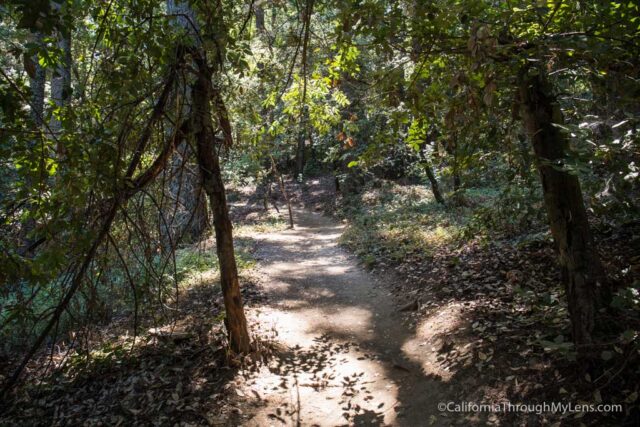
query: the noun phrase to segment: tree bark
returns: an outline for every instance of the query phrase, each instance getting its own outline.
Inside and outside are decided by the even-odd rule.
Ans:
[[[210,208],[213,214],[213,219],[216,238],[216,246],[220,269],[220,277],[226,313],[225,321],[231,349],[237,353],[247,353],[251,351],[251,345],[241,296],[233,243],[232,230],[232,225],[229,217],[224,185],[221,174],[217,149],[222,145],[216,140],[211,117],[211,71],[205,62],[201,58],[198,62],[198,74],[192,90],[194,123],[198,162],[203,179],[203,186],[210,199]]]
[[[524,69],[519,76],[519,92],[522,116],[534,151],[537,166],[541,180],[545,204],[553,237],[559,253],[559,262],[563,272],[573,332],[573,340],[580,354],[584,351],[584,347],[592,343],[596,309],[603,304],[606,293],[604,273],[592,237],[578,177],[567,169],[565,164],[568,139],[555,124],[563,124],[563,115],[549,85],[541,74],[531,74],[530,70]]]
[[[169,192],[173,205],[167,221],[168,229],[163,231],[168,234],[163,237],[163,246],[167,246],[170,242],[175,244],[180,237],[187,236],[190,241],[196,241],[202,238],[207,230],[208,216],[205,193],[202,187],[202,180],[199,168],[192,169],[193,152],[189,141],[185,140],[178,145],[173,160],[169,180]],[[195,41],[196,46],[200,46],[198,35],[199,29],[194,11],[186,1],[167,0],[166,4],[168,13],[176,16],[175,26],[184,31],[186,35]],[[174,96],[181,95],[183,104],[180,113],[182,117],[188,116],[191,106],[191,88],[181,83],[175,91]],[[180,122],[182,118],[175,121]]]
[[[439,184],[436,178],[431,165],[428,159],[425,151],[426,143],[421,148],[420,154],[422,159],[422,165],[429,180],[431,185],[432,192],[436,201],[441,204],[445,205],[445,202],[439,187]]]
[[[178,146],[172,162],[169,189],[173,206],[168,222],[170,229],[171,241],[176,243],[177,237],[184,236],[188,237],[190,241],[196,241],[202,238],[207,229],[208,221],[208,211],[206,205],[206,196],[202,184],[201,174],[199,168],[192,170],[193,160],[193,150],[186,140]]]
[[[254,4],[253,7],[253,12],[254,10],[256,29],[261,33],[266,33],[264,8],[263,8],[262,4]]]
[[[314,0],[306,0],[305,9],[303,15],[304,34],[303,38],[302,55],[302,63],[303,85],[301,101],[301,113],[300,115],[302,120],[300,133],[297,145],[296,154],[296,176],[300,176],[303,174],[306,161],[306,154],[305,143],[309,126],[309,113],[307,105],[307,81],[309,64],[308,63],[309,58],[308,51],[308,47],[310,36],[311,15],[313,10]]]
[[[296,166],[295,177],[299,177],[303,174],[305,165],[305,134],[303,130],[299,136],[297,144],[296,153]]]
[[[271,155],[270,160],[271,158],[272,170],[276,179],[279,183],[281,191],[285,200],[288,210],[289,221],[290,225],[290,229],[294,229],[294,220],[292,210],[291,202],[287,192],[283,177],[279,172],[274,158]]]
[[[71,34],[60,29],[57,30],[58,47],[62,52],[61,62],[54,71],[51,81],[51,99],[56,108],[62,108],[68,105],[71,98],[71,69],[72,65],[71,42]],[[50,123],[50,131],[57,140],[62,130],[62,124],[58,116],[53,113]],[[65,148],[59,141],[56,149],[58,158],[64,158],[65,154]],[[54,2],[53,5],[59,12],[62,8],[62,5]]]
[[[43,116],[44,112],[45,86],[46,80],[46,71],[39,63],[37,55],[30,59],[33,63],[33,73],[30,74],[31,109],[31,118],[39,130],[42,129],[44,122]],[[42,34],[38,33],[35,37],[35,43],[42,44],[43,40]]]

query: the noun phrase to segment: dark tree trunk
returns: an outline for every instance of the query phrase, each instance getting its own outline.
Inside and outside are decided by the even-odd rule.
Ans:
[[[423,161],[423,166],[431,185],[432,192],[436,201],[441,204],[445,205],[445,202],[441,192],[440,191],[438,182],[434,174],[430,163],[426,161]]]
[[[38,57],[34,56],[31,60],[33,65],[33,70],[30,74],[31,110],[31,118],[39,130],[43,128],[44,121],[43,117],[44,113],[45,86],[46,80],[46,70],[40,65]],[[35,43],[42,44],[43,40],[42,34],[38,33],[35,37]]]
[[[233,243],[232,226],[229,216],[225,192],[220,169],[218,151],[221,144],[215,138],[211,114],[211,71],[201,59],[198,63],[199,72],[192,91],[193,101],[193,113],[198,162],[202,176],[203,186],[210,199],[210,207],[213,214],[213,219],[216,238],[216,246],[220,269],[220,277],[226,313],[225,321],[231,349],[237,353],[248,353],[251,349],[250,339],[241,296]]]
[[[54,70],[51,82],[51,99],[56,107],[61,108],[67,106],[71,97],[71,69],[72,65],[71,42],[71,34],[62,30],[58,30],[57,37],[58,48],[62,51],[62,63]],[[50,129],[55,138],[59,138],[60,133],[62,130],[62,124],[58,117],[52,114],[50,125]],[[56,149],[58,158],[65,158],[65,148],[59,140]],[[52,4],[60,14],[63,6],[54,2]]]
[[[306,161],[305,142],[309,129],[309,112],[307,104],[307,82],[309,63],[308,44],[309,46],[311,18],[314,4],[314,0],[306,0],[305,8],[303,16],[304,35],[302,49],[302,56],[303,86],[301,104],[302,129],[298,140],[296,152],[296,176],[300,176],[303,174]]]
[[[576,347],[580,352],[584,352],[584,346],[591,344],[596,309],[603,303],[607,291],[603,271],[591,234],[578,177],[566,169],[565,161],[568,142],[566,137],[555,124],[562,124],[563,118],[560,108],[551,92],[549,85],[540,74],[531,75],[524,69],[519,78],[519,92],[522,116],[534,150],[537,167],[541,178],[544,200],[552,234],[559,253],[559,262],[563,272],[569,309],[572,323],[573,337]]]
[[[305,163],[305,135],[303,131],[298,140],[296,151],[296,167],[295,174],[297,178],[302,175],[304,171]]]
[[[266,31],[265,24],[265,20],[264,9],[262,5],[260,4],[254,4],[253,9],[255,17],[256,28],[258,32],[263,33]]]
[[[453,187],[454,191],[458,191],[461,187],[461,179],[459,171],[457,165],[454,165],[453,176]]]
[[[272,171],[274,174],[276,179],[279,183],[281,191],[286,203],[288,210],[289,220],[290,224],[290,228],[293,229],[294,227],[294,220],[292,210],[291,202],[287,192],[283,177],[279,172],[274,158],[271,155]]]

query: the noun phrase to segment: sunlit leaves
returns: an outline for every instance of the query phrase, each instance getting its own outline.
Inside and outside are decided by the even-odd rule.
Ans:
[[[326,61],[328,65],[327,70],[329,77],[335,80],[340,79],[343,74],[353,76],[357,74],[360,70],[357,60],[360,54],[359,49],[353,45],[343,45],[342,44],[333,58]]]
[[[313,78],[307,80],[306,87],[306,99],[304,105],[302,102],[302,92],[305,84],[300,75],[294,75],[294,82],[289,89],[282,97],[284,104],[283,112],[292,118],[297,118],[302,117],[303,109],[307,109],[312,126],[321,134],[327,133],[340,119],[340,108],[347,106],[349,101],[345,94],[339,90],[330,86],[327,80],[318,75],[311,76]]]
[[[423,120],[418,119],[414,119],[411,123],[407,135],[407,143],[411,148],[417,152],[420,150],[421,145],[426,142],[426,126]]]

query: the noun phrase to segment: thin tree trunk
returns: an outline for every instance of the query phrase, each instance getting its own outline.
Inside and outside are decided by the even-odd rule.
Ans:
[[[458,191],[461,187],[461,179],[459,171],[457,164],[454,164],[453,175],[453,187],[454,191]]]
[[[25,58],[25,67],[30,78],[30,115],[33,122],[38,133],[34,134],[34,139],[29,143],[32,148],[38,144],[42,135],[44,124],[44,109],[46,74],[46,70],[40,65],[38,55],[29,58]],[[21,235],[22,245],[20,252],[28,256],[34,243],[34,239],[30,235],[36,227],[36,221],[34,217],[30,215],[22,225]],[[40,181],[34,183],[31,176],[27,175],[27,184],[26,188],[32,188],[40,186],[44,183]],[[44,42],[42,33],[36,33],[34,42],[40,45]],[[30,199],[27,203],[27,211],[32,212],[32,203]],[[41,171],[44,171],[44,165],[41,163]]]
[[[445,203],[444,199],[440,190],[438,182],[435,176],[431,165],[426,158],[425,154],[423,154],[423,160],[422,164],[426,174],[430,182],[432,191],[434,197],[437,202],[444,205]]]
[[[259,33],[264,33],[266,32],[265,21],[264,9],[262,5],[263,4],[254,4],[253,7],[253,12],[254,10],[256,29],[257,29]]]
[[[232,235],[232,225],[229,217],[225,192],[220,169],[218,151],[221,142],[216,142],[211,115],[211,70],[203,60],[199,58],[197,79],[192,90],[194,127],[196,131],[197,157],[203,180],[203,186],[209,197],[215,230],[217,255],[219,260],[221,284],[226,312],[225,323],[227,330],[231,349],[237,353],[247,353],[251,351],[251,345],[241,296]]]
[[[54,71],[51,81],[51,99],[57,109],[63,108],[68,105],[71,98],[71,71],[72,65],[71,42],[71,34],[63,31],[59,29],[57,34],[58,42],[58,47],[62,52],[62,61]],[[50,130],[53,136],[58,142],[56,147],[57,157],[62,160],[66,155],[65,147],[62,144],[59,137],[62,130],[62,123],[56,113],[51,116],[50,126]],[[52,2],[53,7],[60,12],[62,11],[62,4]]]
[[[46,70],[39,64],[39,60],[37,56],[35,56],[29,60],[33,63],[33,71],[29,73],[30,77],[31,107],[31,118],[39,130],[42,129],[44,122],[44,102],[45,94]],[[35,37],[35,42],[38,44],[42,44],[43,38],[42,34],[38,33]]]
[[[553,237],[559,253],[559,261],[565,280],[566,291],[573,332],[573,339],[579,352],[584,352],[584,346],[592,343],[596,309],[601,306],[608,290],[605,286],[605,276],[592,237],[578,177],[566,169],[565,159],[568,142],[566,137],[555,124],[562,124],[563,116],[559,106],[548,84],[540,74],[531,75],[526,68],[519,77],[519,92],[523,118],[535,155],[537,167],[541,178],[544,200]]]
[[[456,194],[461,187],[461,180],[459,164],[458,153],[458,146],[457,135],[453,134],[449,142],[448,147],[448,151],[452,158],[452,166],[453,189]]]
[[[305,144],[304,131],[302,131],[298,139],[296,151],[296,167],[295,176],[298,177],[302,175],[304,171],[305,163]]]
[[[280,188],[286,203],[288,210],[289,220],[290,224],[290,228],[293,229],[294,227],[294,221],[290,199],[288,196],[282,175],[279,172],[274,158],[271,155],[272,170],[276,177],[280,185]]]
[[[441,192],[426,150],[430,138],[428,133],[424,142],[420,148],[419,155],[422,161],[421,163],[430,182],[433,195],[437,202],[444,205],[445,202]],[[414,90],[411,99],[416,115],[420,114],[424,110],[420,103],[419,93],[423,92],[427,87],[428,83],[426,79],[416,76],[414,83],[418,90]],[[410,16],[412,25],[418,27],[425,18],[425,5],[419,1],[414,1],[411,6]],[[419,37],[413,37],[412,40],[410,57],[415,70],[424,65],[420,61],[420,53],[422,50],[422,44]]]
[[[313,10],[314,0],[306,0],[305,8],[303,17],[304,33],[302,50],[303,86],[301,104],[301,110],[300,114],[302,121],[301,125],[302,127],[297,144],[296,155],[296,176],[300,176],[303,174],[306,161],[305,142],[308,131],[309,121],[309,113],[306,103],[307,94],[308,58],[308,47],[310,35],[311,15]]]

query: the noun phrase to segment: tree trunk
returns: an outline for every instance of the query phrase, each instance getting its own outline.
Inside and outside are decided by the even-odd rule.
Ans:
[[[254,4],[253,9],[255,17],[255,21],[256,27],[259,33],[265,33],[266,31],[265,24],[265,20],[264,9],[262,5],[263,4]]]
[[[314,4],[314,0],[306,0],[305,9],[302,16],[303,18],[304,33],[302,49],[302,63],[303,85],[301,101],[301,112],[300,116],[302,120],[301,127],[302,127],[297,144],[296,157],[296,176],[300,176],[303,174],[306,160],[305,143],[309,125],[309,110],[307,104],[307,82],[309,65],[308,44],[309,46],[311,18]]]
[[[447,151],[451,157],[452,161],[451,168],[452,166],[453,189],[456,193],[460,190],[461,186],[461,180],[459,164],[458,153],[458,144],[457,135],[453,134],[447,145]]]
[[[288,210],[289,220],[291,230],[294,228],[294,220],[292,210],[291,202],[287,192],[283,177],[279,172],[274,158],[271,155],[272,170],[274,174],[276,179],[279,183],[281,191],[285,200]]]
[[[433,172],[431,165],[428,161],[424,160],[423,165],[424,168],[431,185],[432,192],[436,201],[441,204],[445,205],[445,202],[441,192],[440,191],[438,182]]]
[[[298,177],[302,175],[304,171],[305,163],[305,133],[304,131],[299,135],[296,151],[296,167],[295,176]]]
[[[167,221],[169,228],[166,232],[171,233],[171,242],[176,242],[178,237],[185,236],[192,242],[202,238],[207,228],[208,222],[208,213],[205,192],[202,186],[201,174],[199,168],[192,170],[193,151],[187,141],[183,141],[179,145],[173,158],[169,185],[169,191],[172,201],[172,208]],[[169,239],[165,238],[165,247]]]
[[[524,123],[530,138],[542,184],[544,200],[552,234],[559,253],[559,262],[563,272],[569,309],[571,318],[574,342],[579,352],[584,353],[584,346],[592,343],[592,335],[596,310],[606,293],[604,273],[591,234],[578,177],[566,169],[565,161],[568,144],[567,138],[555,124],[562,124],[563,118],[560,108],[551,92],[549,85],[540,74],[529,74],[529,69],[524,69],[519,78],[519,93]]]
[[[453,175],[453,190],[457,192],[461,187],[461,179],[459,171],[457,164],[454,164]]]
[[[193,151],[188,141],[182,141],[177,148],[172,161],[171,174],[169,180],[169,191],[172,201],[171,212],[166,219],[167,227],[162,227],[167,235],[163,237],[163,246],[167,247],[170,242],[175,244],[180,237],[187,236],[191,242],[201,239],[207,230],[208,222],[208,214],[205,193],[202,187],[202,180],[199,168],[192,169]],[[198,28],[195,14],[187,1],[167,0],[166,4],[168,13],[177,16],[174,26],[183,30],[185,34],[193,39],[198,47],[200,43],[197,36]],[[182,83],[175,90],[174,97],[182,96],[183,102],[180,112],[183,117],[188,116],[191,106],[191,88]],[[183,119],[177,119],[176,124]]]
[[[226,313],[225,321],[231,348],[235,353],[247,353],[251,351],[250,339],[243,307],[235,258],[232,233],[232,226],[228,213],[226,197],[219,164],[218,150],[220,143],[216,142],[211,115],[211,72],[206,63],[201,59],[198,64],[198,75],[192,91],[194,124],[198,161],[203,180],[203,186],[210,199],[210,207],[213,214],[217,253],[220,267],[220,277]]]
[[[71,42],[71,34],[58,30],[57,39],[58,48],[62,51],[62,62],[55,68],[51,81],[51,99],[56,108],[62,108],[68,105],[71,95],[71,69],[72,65]],[[55,113],[51,116],[50,129],[53,136],[58,140],[62,129],[62,123]],[[56,147],[58,159],[65,158],[65,148],[59,140]],[[54,8],[60,12],[62,8],[61,4],[53,2]]]
[[[424,142],[420,148],[419,155],[422,161],[421,163],[430,182],[433,195],[437,202],[444,205],[445,202],[441,192],[431,164],[428,158],[427,147],[431,139],[428,133]],[[411,99],[416,115],[421,113],[424,109],[420,103],[420,96],[427,88],[428,83],[427,79],[416,76],[413,82],[415,87],[411,94]],[[411,4],[411,8],[409,16],[411,20],[411,25],[418,27],[426,18],[426,5],[419,1],[415,1]],[[410,56],[415,70],[424,65],[420,61],[420,53],[422,50],[422,45],[420,37],[416,34],[412,39]]]
[[[33,71],[30,75],[31,108],[31,117],[37,128],[41,130],[44,123],[43,117],[44,111],[45,85],[46,81],[46,70],[39,64],[39,60],[37,56],[34,56],[31,60],[33,64]],[[42,44],[43,40],[43,35],[39,33],[34,37],[36,38],[35,43]]]

